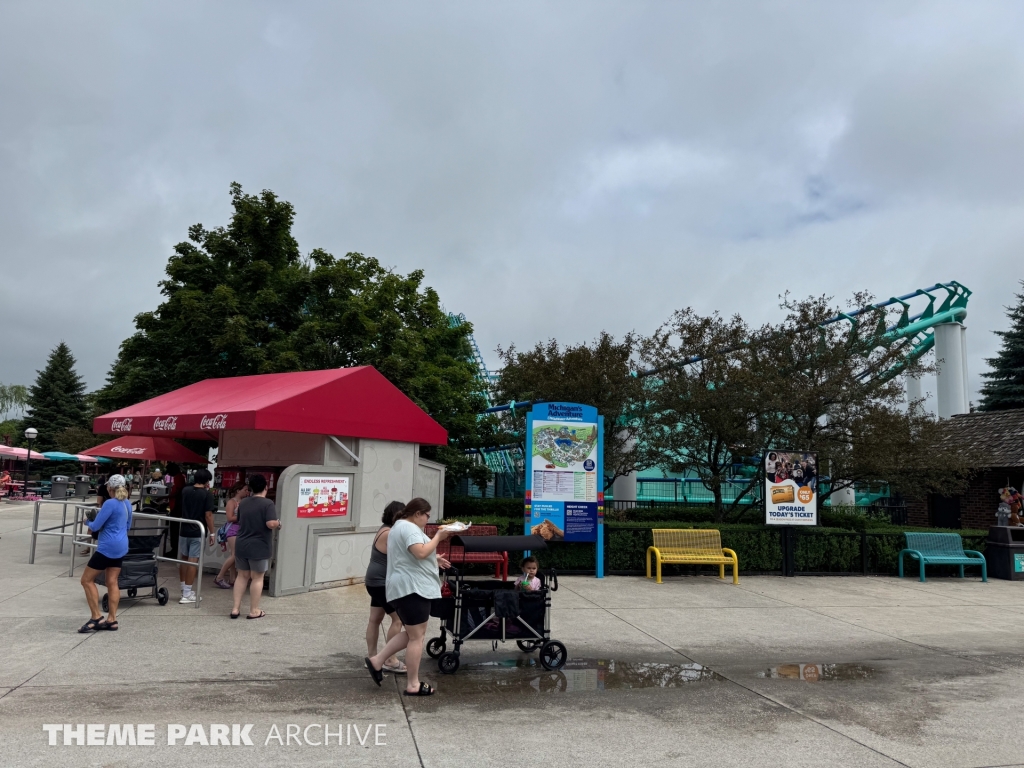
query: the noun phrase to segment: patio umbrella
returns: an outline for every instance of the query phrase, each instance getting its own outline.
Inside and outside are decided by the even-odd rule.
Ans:
[[[28,453],[28,449],[0,445],[0,457],[5,457],[24,461]],[[32,451],[30,459],[34,461],[45,461],[49,459],[43,454]]]
[[[82,463],[113,463],[113,460],[103,457],[87,456],[89,455],[77,454],[76,459]]]
[[[46,458],[53,461],[72,461],[82,463],[113,463],[108,459],[78,454],[70,454],[65,452],[55,451],[52,451],[41,454]]]
[[[151,461],[167,461],[194,464],[208,464],[208,459],[188,449],[170,438],[161,437],[124,436],[84,451],[85,455]]]

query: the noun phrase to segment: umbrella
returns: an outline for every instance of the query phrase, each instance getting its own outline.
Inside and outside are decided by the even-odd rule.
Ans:
[[[111,463],[110,460],[79,454],[73,454],[57,451],[52,451],[41,454],[49,460],[58,461],[73,461],[83,463]]]
[[[113,460],[103,457],[97,457],[79,454],[75,458],[82,463],[113,463]]]
[[[208,459],[188,449],[170,438],[162,437],[124,436],[84,451],[88,456],[103,456],[113,458],[153,461],[168,461],[193,464],[208,464]]]
[[[4,457],[18,459],[24,461],[28,453],[28,449],[0,445],[0,457]],[[43,454],[32,451],[30,458],[34,461],[45,461],[49,459]]]

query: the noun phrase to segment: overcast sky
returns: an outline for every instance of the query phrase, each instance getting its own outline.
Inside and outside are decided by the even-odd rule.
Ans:
[[[251,193],[267,187],[296,206],[300,247],[366,253],[404,273],[421,267],[449,310],[466,314],[490,363],[497,345],[589,341],[601,331],[649,333],[679,307],[741,314],[753,323],[779,319],[778,294],[846,296],[861,288],[883,298],[954,279],[973,289],[967,322],[972,399],[1024,269],[1024,3],[1012,2],[601,3],[68,2],[4,0],[0,16],[0,382],[28,384],[60,339],[70,344],[90,388],[99,387],[136,313],[155,308],[166,259],[191,224],[223,225],[230,215],[229,183],[237,180]]]

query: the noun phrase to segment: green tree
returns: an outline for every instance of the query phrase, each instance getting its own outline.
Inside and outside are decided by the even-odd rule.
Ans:
[[[642,384],[637,377],[633,358],[638,341],[629,333],[619,342],[603,331],[592,344],[561,346],[553,339],[522,353],[513,346],[497,351],[504,365],[494,388],[495,398],[500,402],[537,400],[575,402],[594,406],[605,419],[604,452],[604,468],[607,487],[618,477],[640,470],[641,453],[635,442],[638,426],[634,411],[643,394]],[[518,435],[524,451],[525,409],[517,409],[515,415],[505,415],[504,422],[507,432]]]
[[[738,512],[765,479],[759,458],[768,448],[818,452],[819,464],[831,477],[831,486],[819,499],[858,482],[885,482],[896,492],[916,496],[927,492],[952,493],[960,488],[975,458],[945,442],[943,425],[920,408],[904,408],[900,373],[922,373],[926,368],[910,354],[913,345],[884,335],[891,322],[883,309],[867,313],[866,320],[833,322],[840,311],[823,297],[791,302],[787,297],[781,305],[788,313],[781,322],[752,329],[739,318],[703,317],[688,309],[680,312],[641,345],[641,359],[655,371],[647,377],[642,442],[648,452],[647,461],[698,476],[713,494],[719,521]],[[734,476],[733,466],[754,460],[757,470],[752,476]],[[735,501],[726,504],[721,491],[727,481],[735,484]],[[870,303],[870,296],[858,293],[850,302],[859,307]]]
[[[986,361],[993,370],[981,374],[987,380],[982,387],[981,410],[990,411],[1024,407],[1024,292],[1016,295],[1017,306],[1005,308],[1011,325],[1008,331],[995,331],[1002,340],[1002,347],[997,356]]]
[[[63,341],[50,354],[45,369],[37,373],[36,382],[30,387],[27,402],[27,410],[22,429],[31,426],[38,430],[38,436],[33,448],[40,451],[57,449],[56,438],[59,433],[70,427],[84,428],[89,426],[89,411],[86,400],[84,382],[74,369],[75,360],[69,348]]]
[[[165,299],[156,310],[136,316],[136,333],[124,341],[96,403],[107,412],[207,378],[364,365],[374,366],[449,431],[449,445],[436,450],[424,448],[424,454],[445,463],[452,480],[469,474],[479,481],[487,473],[467,459],[465,452],[480,443],[476,414],[486,406],[475,380],[476,370],[469,338],[473,327],[467,322],[450,323],[436,292],[423,284],[424,274],[417,270],[404,277],[357,252],[338,259],[320,248],[303,257],[292,233],[294,206],[265,189],[260,195],[245,194],[239,184],[230,185],[234,212],[228,225],[209,230],[198,224],[189,228],[189,240],[176,245],[160,287]]]
[[[0,384],[0,422],[4,422],[10,420],[15,413],[21,413],[27,405],[29,393],[27,386],[14,384],[8,385]]]

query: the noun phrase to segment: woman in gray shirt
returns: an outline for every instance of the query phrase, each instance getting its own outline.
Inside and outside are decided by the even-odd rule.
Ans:
[[[373,655],[377,653],[380,630],[385,614],[392,619],[386,634],[385,642],[389,641],[402,630],[402,621],[398,619],[394,606],[386,599],[387,547],[388,537],[396,515],[404,509],[405,505],[401,502],[393,501],[385,508],[382,518],[382,525],[376,534],[370,550],[370,559],[364,579],[364,583],[371,600],[371,609],[366,634],[368,654]],[[398,660],[397,656],[392,655],[383,665],[383,670],[398,674],[406,674],[406,667]]]
[[[364,661],[378,687],[383,679],[383,662],[402,649],[406,649],[407,683],[404,694],[410,696],[430,696],[435,690],[426,683],[420,683],[418,674],[432,599],[441,597],[438,569],[451,567],[448,561],[435,555],[438,544],[452,535],[452,530],[440,528],[432,539],[423,532],[430,516],[431,505],[423,498],[415,498],[396,516],[396,520],[389,533],[387,558],[386,599],[393,604],[404,626],[402,631],[388,642],[378,654],[366,657]]]

